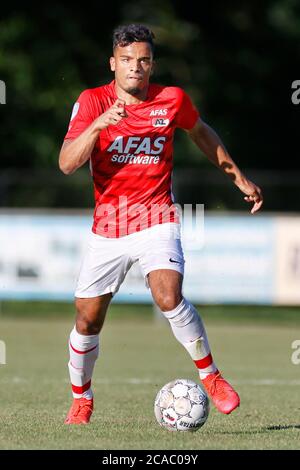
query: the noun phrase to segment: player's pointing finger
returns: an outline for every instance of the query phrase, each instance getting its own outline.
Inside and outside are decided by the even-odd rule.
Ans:
[[[125,101],[121,99],[117,98],[117,99],[114,104],[113,107],[117,109],[119,114],[123,117],[126,117],[127,115],[125,109]]]
[[[114,106],[119,107],[125,107],[125,101],[121,99],[117,98],[115,102],[114,101]]]

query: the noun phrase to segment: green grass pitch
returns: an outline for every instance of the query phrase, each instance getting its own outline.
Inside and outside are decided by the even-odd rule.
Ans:
[[[175,378],[190,378],[198,381],[197,372],[191,360],[183,348],[174,338],[166,322],[153,319],[150,306],[111,306],[101,337],[101,353],[96,365],[93,382],[95,398],[95,409],[90,426],[65,426],[63,422],[71,402],[71,396],[67,367],[68,356],[67,347],[68,336],[73,324],[72,305],[15,303],[2,305],[0,316],[0,339],[6,343],[7,364],[0,367],[1,404],[0,417],[0,449],[166,449],[191,450],[214,449],[300,449],[300,366],[292,363],[292,342],[300,337],[300,312],[292,309],[250,307],[202,308],[203,314],[214,357],[220,369],[241,395],[241,407],[230,416],[221,415],[212,405],[209,417],[205,425],[195,433],[172,433],[160,427],[155,420],[153,409],[154,398],[161,386]]]

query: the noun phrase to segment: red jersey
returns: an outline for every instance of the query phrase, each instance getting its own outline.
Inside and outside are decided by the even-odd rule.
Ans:
[[[123,118],[117,125],[111,125],[100,132],[90,159],[90,166],[94,182],[95,206],[93,232],[106,237],[120,237],[149,227],[159,223],[178,221],[172,195],[173,145],[174,132],[176,128],[191,129],[195,124],[199,115],[187,94],[180,88],[150,84],[147,99],[139,104],[125,105],[127,117]],[[83,91],[74,106],[68,131],[64,139],[75,139],[98,117],[114,104],[117,98],[115,91],[115,84],[113,80],[110,84]]]

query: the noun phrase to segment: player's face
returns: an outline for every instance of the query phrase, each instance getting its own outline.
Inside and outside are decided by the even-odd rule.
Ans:
[[[141,91],[148,87],[150,75],[153,67],[153,56],[151,48],[149,44],[145,42],[136,42],[124,47],[117,46],[114,51],[114,56],[110,58],[110,62],[111,70],[115,72],[115,79],[118,86],[128,93],[135,96],[140,95]]]

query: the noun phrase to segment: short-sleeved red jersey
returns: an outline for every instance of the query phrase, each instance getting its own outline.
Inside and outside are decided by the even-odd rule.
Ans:
[[[118,237],[139,231],[156,224],[178,220],[173,202],[171,184],[173,165],[173,136],[176,128],[191,129],[195,124],[199,115],[187,94],[180,87],[166,87],[150,83],[147,99],[138,105],[125,105],[127,117],[122,119],[117,125],[108,127],[100,132],[91,156],[90,165],[94,182],[95,206],[93,232],[106,237]],[[84,91],[79,97],[73,108],[70,125],[65,139],[75,139],[100,115],[113,105],[117,98],[115,90],[115,83],[113,80],[110,84]]]

